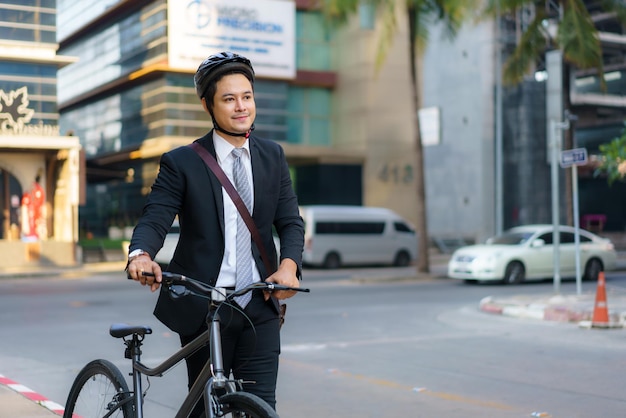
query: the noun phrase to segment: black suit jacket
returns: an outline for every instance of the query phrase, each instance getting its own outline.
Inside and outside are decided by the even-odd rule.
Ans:
[[[191,147],[183,146],[166,153],[161,157],[159,173],[153,185],[142,216],[134,230],[129,250],[142,249],[154,257],[162,245],[175,216],[179,215],[180,227],[180,240],[167,270],[178,273],[215,285],[224,255],[224,223],[223,190],[219,181],[202,159]],[[251,136],[249,140],[254,186],[254,207],[252,216],[260,234],[271,264],[275,271],[277,258],[272,235],[272,225],[276,228],[281,244],[281,259],[289,258],[296,262],[300,276],[304,238],[304,223],[299,214],[297,198],[293,190],[283,149],[275,142]],[[162,287],[154,312],[158,319],[175,332],[186,335],[196,332],[206,318],[209,306],[206,299],[191,296],[174,301]],[[213,131],[196,141],[214,156]],[[262,278],[269,276],[261,259],[259,251],[253,243],[253,256]],[[272,297],[272,302],[278,314],[278,302]]]

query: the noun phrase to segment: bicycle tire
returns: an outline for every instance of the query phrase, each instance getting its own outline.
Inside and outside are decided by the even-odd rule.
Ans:
[[[128,386],[121,371],[112,363],[106,360],[98,359],[90,362],[81,370],[75,379],[70,390],[64,411],[63,418],[71,418],[76,415],[85,418],[101,418],[114,411],[109,417],[133,418],[133,407],[132,402],[128,402],[115,410],[119,403],[130,396]]]
[[[219,397],[219,405],[221,409],[217,415],[219,417],[246,418],[278,418],[276,411],[272,408],[263,400],[254,394],[239,391],[225,394]]]

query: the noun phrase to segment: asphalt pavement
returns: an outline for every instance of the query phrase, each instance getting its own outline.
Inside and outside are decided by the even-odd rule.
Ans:
[[[591,293],[584,293],[580,295],[559,295],[552,293],[529,295],[513,291],[507,296],[485,296],[482,300],[477,301],[479,309],[485,313],[532,320],[543,320],[573,323],[585,328],[618,329],[626,325],[626,290],[605,286]],[[62,406],[48,400],[43,396],[0,374],[0,418],[48,418],[62,415]],[[60,268],[38,267],[6,269],[0,270],[0,279],[11,279],[45,277],[87,277],[91,275],[109,273],[123,273],[125,261],[111,261],[113,262],[86,263],[78,267]],[[431,256],[430,273],[416,273],[415,268],[397,269],[373,269],[351,270],[350,279],[358,281],[381,280],[445,280],[449,256],[444,254],[435,254]],[[618,254],[618,270],[626,272],[626,254]]]
[[[0,418],[48,418],[61,416],[63,412],[63,406],[49,400],[44,396],[17,382],[10,379],[10,376],[4,376],[0,373]],[[13,268],[0,270],[0,279],[11,279],[45,277],[83,277],[99,273],[124,272],[125,262],[115,261],[117,262],[93,263],[88,263],[79,267],[63,268],[34,266],[29,268]]]

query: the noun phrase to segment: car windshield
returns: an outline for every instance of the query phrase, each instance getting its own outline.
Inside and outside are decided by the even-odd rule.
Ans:
[[[526,242],[534,233],[532,232],[505,232],[498,236],[493,237],[488,240],[488,244],[493,245],[520,245]]]

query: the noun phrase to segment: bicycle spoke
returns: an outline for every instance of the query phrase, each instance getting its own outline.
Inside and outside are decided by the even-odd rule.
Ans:
[[[119,405],[123,400],[129,396],[127,385],[120,371],[112,364],[104,360],[95,360],[87,365],[78,375],[70,392],[64,414],[64,418],[106,418],[110,417],[117,418],[129,418],[132,408],[130,404]]]

